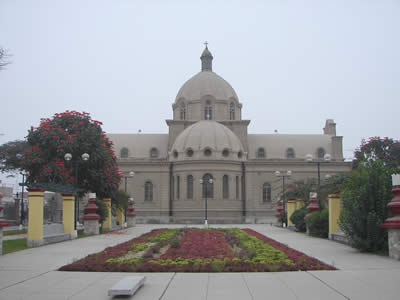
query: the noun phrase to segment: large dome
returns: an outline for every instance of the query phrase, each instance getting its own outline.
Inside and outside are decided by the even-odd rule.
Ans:
[[[230,84],[221,77],[215,73],[211,71],[202,71],[197,74],[188,80],[181,88],[178,93],[176,97],[176,101],[183,98],[190,101],[193,100],[198,100],[205,96],[211,95],[218,100],[228,100],[232,98],[238,99],[236,93]]]
[[[221,159],[226,160],[242,160],[245,158],[243,147],[238,137],[227,127],[215,121],[208,120],[204,120],[195,123],[184,130],[176,139],[171,149],[170,158],[172,160],[188,160],[192,159],[199,160]]]

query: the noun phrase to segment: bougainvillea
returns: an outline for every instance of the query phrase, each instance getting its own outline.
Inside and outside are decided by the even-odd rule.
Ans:
[[[101,252],[91,255],[60,268],[63,271],[134,272],[265,272],[311,270],[335,270],[335,268],[305,254],[290,248],[257,232],[250,229],[206,229],[183,228],[179,229],[158,229],[126,242],[106,249]]]
[[[21,162],[21,168],[29,172],[27,183],[72,184],[85,192],[90,191],[95,192],[101,197],[112,196],[118,189],[122,176],[116,162],[116,157],[112,148],[113,144],[107,137],[101,127],[102,123],[91,119],[90,115],[85,112],[67,111],[62,113],[57,113],[51,118],[41,119],[40,125],[29,130],[27,138],[29,149],[24,153]],[[64,157],[67,152],[72,155],[72,161],[66,161]],[[91,157],[86,161],[82,160],[82,156],[85,152]],[[78,181],[76,176],[78,173]]]

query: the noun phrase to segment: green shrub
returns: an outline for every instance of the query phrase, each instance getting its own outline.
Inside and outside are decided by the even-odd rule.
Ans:
[[[222,272],[224,270],[225,266],[225,262],[223,260],[215,259],[217,260],[213,260],[211,264],[212,268],[215,272]]]
[[[306,219],[306,223],[307,223],[309,229],[310,235],[319,237],[326,238],[328,237],[329,229],[329,213],[328,209],[324,209],[320,211],[315,211],[309,215]]]
[[[174,238],[179,233],[180,229],[169,229],[159,234],[154,237],[149,238],[148,240],[151,242],[158,242],[170,240]]]
[[[391,173],[394,171],[385,166],[383,162],[378,160],[370,160],[359,164],[357,168],[346,183],[342,191],[341,195],[343,203],[343,208],[341,213],[339,225],[342,230],[349,238],[352,246],[362,251],[375,252],[379,250],[387,248],[387,234],[381,225],[389,215],[386,206],[392,197],[391,190]]]
[[[173,238],[170,242],[170,247],[173,248],[179,248],[180,246],[180,242],[178,238]]]
[[[304,207],[297,210],[291,215],[290,219],[291,221],[295,226],[298,232],[306,232],[306,226],[305,217],[309,212],[306,207]]]
[[[149,246],[145,243],[139,243],[135,244],[131,246],[131,250],[135,252],[139,252],[144,250],[148,248]]]

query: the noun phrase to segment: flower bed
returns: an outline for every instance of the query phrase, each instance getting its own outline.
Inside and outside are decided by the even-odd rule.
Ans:
[[[328,270],[335,270],[335,268],[296,250],[290,248],[251,229],[206,229],[184,228],[182,229],[157,229],[126,242],[106,249],[96,254],[92,254],[71,264],[60,267],[61,271],[134,272],[260,272],[283,271]]]

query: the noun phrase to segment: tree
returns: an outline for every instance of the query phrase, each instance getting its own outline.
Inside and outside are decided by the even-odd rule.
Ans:
[[[371,159],[375,160],[378,159],[384,162],[385,165],[394,169],[398,169],[400,166],[400,141],[394,140],[391,138],[386,137],[382,139],[383,138],[377,137],[371,137],[367,142],[364,138],[360,146],[354,153],[355,158],[353,161],[353,169],[356,169],[360,163],[366,160]]]
[[[329,194],[336,193],[339,191],[349,175],[347,174],[337,174],[321,181],[320,187],[318,193],[318,198],[320,199],[320,203],[321,209],[327,205],[327,199]],[[304,181],[297,181],[292,189],[289,189],[285,194],[286,199],[294,198],[298,199],[300,198],[304,200],[308,204],[310,192],[314,192],[317,191],[318,187],[316,180],[314,179],[308,179]]]
[[[10,53],[9,55],[6,50],[0,47],[0,70],[1,70],[7,65],[10,63],[8,59],[10,57]]]
[[[51,119],[42,119],[38,128],[31,127],[28,133],[27,140],[29,148],[23,155],[20,167],[29,172],[27,179],[28,185],[36,185],[51,184],[52,186],[73,185],[83,192],[94,192],[100,197],[112,197],[118,189],[122,176],[116,162],[116,157],[112,148],[112,143],[106,136],[101,127],[102,123],[91,119],[90,114],[83,112],[68,111],[54,115]],[[87,153],[91,156],[88,161],[80,160],[82,153]],[[72,160],[69,162],[64,159],[66,153],[72,154]],[[76,174],[78,174],[78,182],[76,182]]]
[[[387,247],[387,235],[381,225],[389,215],[386,206],[390,201],[392,197],[391,190],[391,169],[386,166],[383,161],[370,159],[358,165],[357,169],[355,170],[344,185],[341,195],[343,203],[343,207],[340,218],[340,227],[344,233],[348,236],[353,246],[362,251],[376,251]]]
[[[14,140],[16,141],[11,141],[4,144],[0,146],[0,170],[2,173],[11,172],[16,172],[21,169],[20,162],[20,158],[18,158],[18,155],[24,153],[29,149],[29,145],[26,141],[18,140]]]
[[[113,198],[112,197],[112,202],[113,206],[127,210],[129,199],[130,196],[126,192],[122,190],[118,190],[115,194]]]

